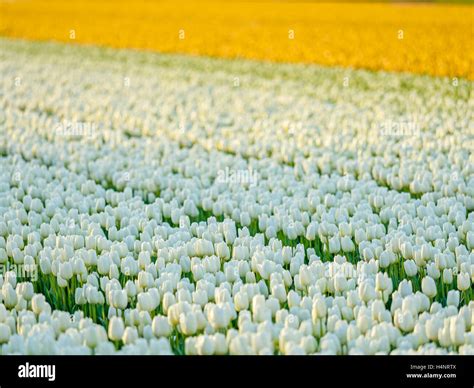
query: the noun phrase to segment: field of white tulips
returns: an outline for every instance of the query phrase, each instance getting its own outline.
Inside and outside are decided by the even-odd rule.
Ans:
[[[0,354],[178,354],[195,355],[254,354],[258,355],[349,354],[474,354],[474,143],[472,81],[357,70],[200,58],[0,39]]]

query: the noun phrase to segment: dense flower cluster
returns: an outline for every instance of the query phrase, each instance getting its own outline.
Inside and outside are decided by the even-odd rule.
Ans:
[[[469,94],[473,83],[462,82],[455,88],[447,80],[405,75],[243,63],[236,67],[223,61],[169,57],[94,49],[41,45],[3,41],[5,50],[1,57],[0,138],[0,353],[5,354],[385,354],[474,354],[474,173],[473,146],[469,123]],[[299,77],[284,77],[289,68]],[[404,132],[401,123],[412,123]],[[352,80],[345,87],[343,77]]]
[[[51,40],[69,43],[94,44],[118,48],[137,48],[172,53],[183,53],[233,59],[242,58],[285,62],[316,63],[324,65],[407,72],[474,79],[472,39],[472,4],[467,0],[451,4],[430,3],[421,7],[416,4],[395,4],[387,2],[360,2],[284,1],[273,2],[270,8],[264,1],[227,1],[223,7],[221,2],[205,0],[181,0],[179,8],[171,1],[134,0],[133,5],[125,1],[93,0],[78,0],[61,3],[55,0],[35,0],[34,2],[2,1],[1,36],[34,40]]]

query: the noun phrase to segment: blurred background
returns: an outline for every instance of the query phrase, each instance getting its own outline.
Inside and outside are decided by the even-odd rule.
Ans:
[[[471,1],[423,2],[333,3],[281,1],[251,2],[225,1],[164,1],[60,0],[12,1],[0,0],[0,36],[45,41],[59,41],[74,44],[88,44],[121,48],[142,49],[168,53],[178,53],[229,58],[242,58],[281,62],[298,62],[376,70],[397,71],[474,79],[473,65],[474,51],[473,5]]]

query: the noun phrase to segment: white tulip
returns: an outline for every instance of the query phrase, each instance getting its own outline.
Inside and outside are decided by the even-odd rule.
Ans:
[[[198,325],[197,324],[196,316],[192,313],[187,313],[189,314],[181,314],[179,318],[179,325],[181,332],[185,335],[192,335],[196,333]]]
[[[451,290],[448,292],[447,299],[447,305],[449,306],[453,306],[458,307],[460,300],[460,295],[459,291],[455,290]]]
[[[453,274],[451,269],[449,268],[447,268],[443,270],[443,283],[446,284],[451,284],[453,281]]]
[[[137,328],[127,327],[126,327],[122,337],[122,340],[125,345],[129,345],[134,343],[138,338],[138,333],[136,329]]]
[[[3,323],[0,323],[0,344],[3,344],[8,342],[10,338],[11,334],[11,330],[9,326]]]
[[[122,318],[118,317],[112,317],[109,322],[108,333],[109,338],[114,341],[119,341],[123,337],[125,328]]]
[[[214,339],[210,336],[206,335],[200,335],[196,340],[196,351],[198,355],[210,355],[214,354],[215,348],[215,343]]]
[[[234,298],[234,302],[236,310],[239,311],[247,310],[249,307],[249,300],[248,296],[246,292],[239,291],[235,296]]]
[[[422,279],[422,292],[430,298],[432,298],[437,294],[437,290],[435,281],[431,277],[427,276]]]
[[[457,275],[457,286],[458,290],[463,291],[465,291],[470,288],[471,284],[470,283],[470,279],[469,274],[462,272]]]
[[[345,236],[341,237],[341,247],[342,251],[347,253],[354,252],[355,250],[355,245],[352,240],[349,236]]]
[[[414,260],[406,260],[404,263],[404,268],[405,272],[408,277],[415,277],[418,272],[418,268]]]
[[[172,330],[172,329],[166,317],[157,315],[153,318],[152,327],[153,334],[157,337],[167,337],[171,334]]]

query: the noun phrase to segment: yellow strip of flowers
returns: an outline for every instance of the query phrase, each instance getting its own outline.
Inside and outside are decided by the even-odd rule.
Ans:
[[[299,62],[377,70],[400,71],[474,79],[474,54],[472,32],[473,5],[412,4],[314,3],[274,2],[206,2],[192,1],[170,2],[166,1],[48,0],[24,1],[0,0],[0,35],[9,37],[104,45],[119,48],[130,48],[231,58],[243,58],[284,62]]]

